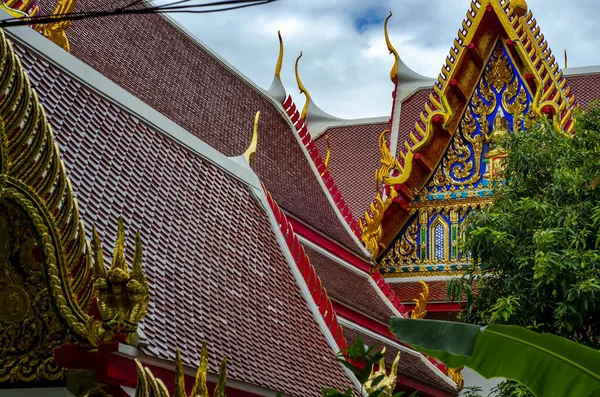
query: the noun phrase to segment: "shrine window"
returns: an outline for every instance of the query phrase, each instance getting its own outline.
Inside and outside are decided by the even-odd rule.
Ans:
[[[448,260],[449,254],[449,230],[448,225],[441,216],[438,216],[435,221],[431,224],[430,231],[430,260],[435,261],[444,261]]]

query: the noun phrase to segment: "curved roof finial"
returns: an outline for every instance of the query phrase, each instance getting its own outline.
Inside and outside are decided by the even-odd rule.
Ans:
[[[284,53],[284,47],[280,30],[278,30],[279,48],[279,53],[278,60],[276,66],[275,72],[275,76],[280,79],[280,72],[281,72]]]
[[[306,121],[306,117],[310,101],[311,98],[309,93],[305,87],[302,83],[299,75],[298,66],[300,58],[304,55],[300,51],[300,54],[297,59],[295,65],[295,71],[297,83],[301,94],[304,94],[306,97],[305,104],[301,113],[301,118]]]
[[[399,55],[397,51],[393,46],[389,37],[387,25],[389,20],[392,16],[392,11],[390,11],[389,14],[384,23],[384,31],[386,43],[390,54],[394,54],[395,59],[394,64],[391,70],[390,74],[390,78],[393,83],[396,84],[398,79]]]
[[[568,50],[564,49],[564,69],[567,69],[568,67],[568,62],[567,51]]]
[[[255,153],[257,149],[258,137],[258,126],[260,115],[260,111],[258,111],[255,116],[251,142],[249,146],[245,152],[244,151],[243,157],[245,158],[249,165],[251,165]]]
[[[322,177],[329,169],[329,165],[331,158],[331,147],[329,139],[328,133],[325,134],[325,139],[327,147],[327,151],[325,160],[324,161],[325,169],[321,175]]]

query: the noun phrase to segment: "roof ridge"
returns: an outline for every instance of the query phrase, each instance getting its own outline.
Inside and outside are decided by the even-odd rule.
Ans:
[[[254,186],[255,179],[250,176],[254,173],[247,164],[236,161],[234,157],[228,157],[188,131],[120,86],[98,71],[81,61],[29,27],[18,26],[5,29],[6,34],[14,41],[21,44],[44,57],[45,61],[49,62],[64,71],[82,84],[125,111],[144,121],[168,138],[178,143],[194,154],[213,164],[244,184],[259,188],[259,186]],[[4,11],[0,10],[1,16]]]

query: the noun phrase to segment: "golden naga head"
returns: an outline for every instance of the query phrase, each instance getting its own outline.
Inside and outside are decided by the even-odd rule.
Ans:
[[[364,386],[366,392],[369,395],[379,390],[383,391],[378,395],[381,397],[392,397],[396,383],[398,366],[400,359],[400,353],[398,353],[392,364],[389,375],[386,372],[385,361],[384,357],[381,358],[376,372],[373,366],[369,378]],[[373,387],[373,381],[380,377],[384,378]],[[385,357],[385,347],[382,352]]]
[[[136,234],[136,248],[131,271],[124,259],[124,247],[125,243],[123,219],[119,217],[117,236],[112,263],[108,269],[104,266],[104,258],[100,242],[95,227],[93,232],[94,272],[94,294],[99,312],[102,319],[101,327],[96,327],[95,331],[98,341],[112,341],[116,340],[129,342],[132,335],[137,331],[137,327],[141,319],[145,316],[147,307],[149,301],[148,288],[146,277],[142,270],[142,245],[140,233]]]

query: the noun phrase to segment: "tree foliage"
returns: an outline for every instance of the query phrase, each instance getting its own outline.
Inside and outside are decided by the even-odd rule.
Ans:
[[[551,123],[546,121],[534,122],[522,131],[516,131],[499,144],[509,152],[505,160],[504,183],[495,183],[494,202],[489,207],[471,214],[463,249],[471,253],[473,264],[463,278],[451,281],[448,287],[449,299],[456,301],[464,293],[466,300],[460,315],[464,321],[475,324],[513,324],[559,335],[594,348],[600,348],[600,102],[591,105],[588,111],[576,116],[576,135],[569,136],[555,130]]]

